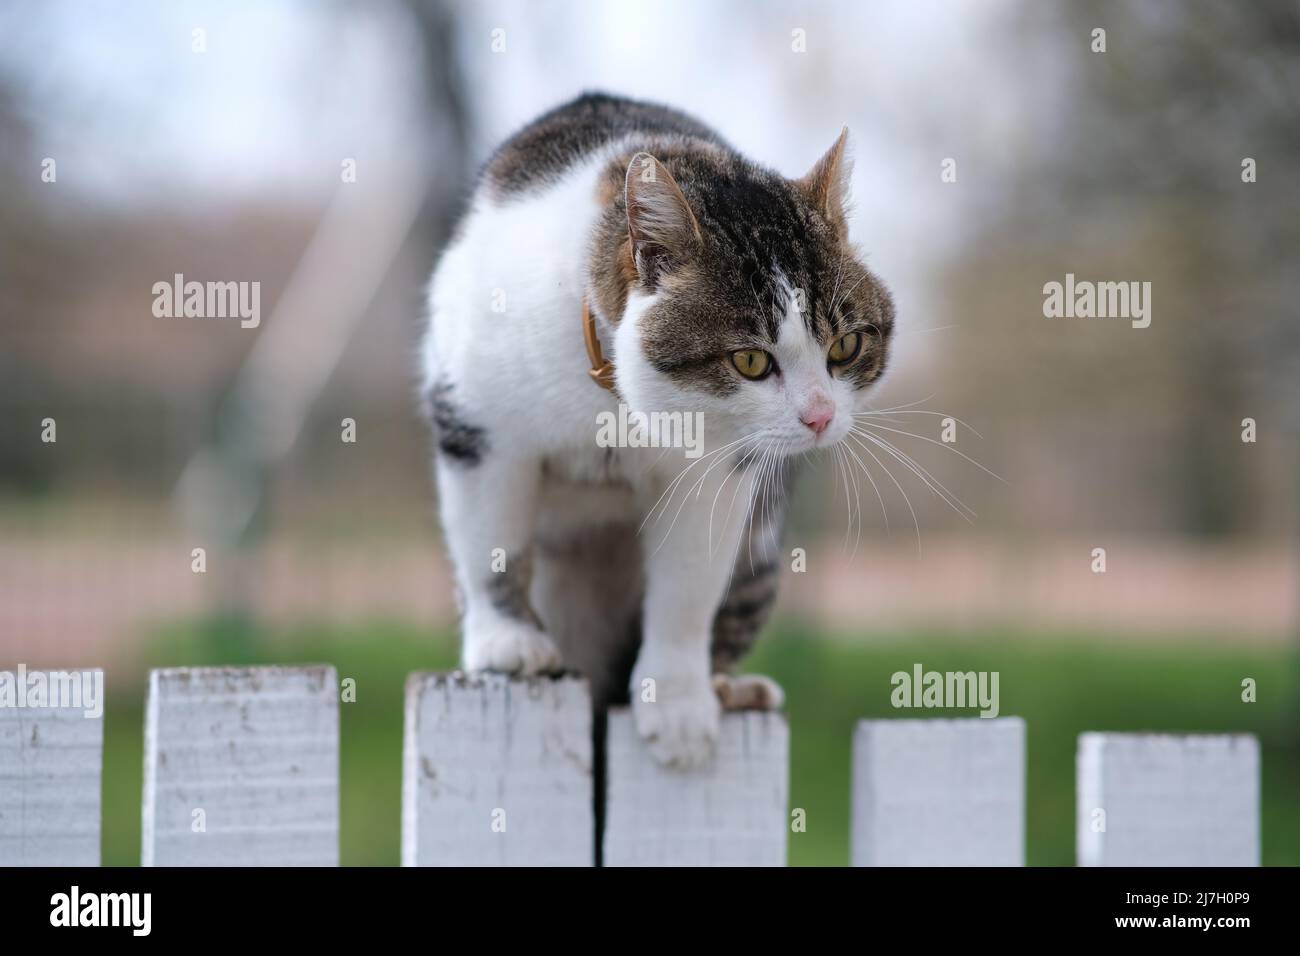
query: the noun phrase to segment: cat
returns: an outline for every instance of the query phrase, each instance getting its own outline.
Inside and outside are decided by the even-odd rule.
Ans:
[[[723,707],[780,708],[781,688],[759,676],[728,676],[770,615],[776,593],[784,503],[799,458],[842,441],[885,365],[894,323],[892,297],[849,244],[847,128],[805,177],[791,181],[745,158],[704,123],[664,106],[591,92],[546,113],[499,146],[480,174],[472,199],[432,275],[421,358],[441,517],[461,605],[463,667],[525,675],[575,668],[588,678],[596,708],[630,700],[637,729],[657,761],[687,768],[710,761]],[[658,447],[601,447],[596,422],[620,411],[699,416],[705,451]]]

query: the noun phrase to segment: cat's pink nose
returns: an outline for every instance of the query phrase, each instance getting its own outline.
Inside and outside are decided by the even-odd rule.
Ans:
[[[800,419],[814,434],[819,435],[824,432],[833,419],[834,411],[833,407],[827,404],[818,404],[811,407],[800,415]]]

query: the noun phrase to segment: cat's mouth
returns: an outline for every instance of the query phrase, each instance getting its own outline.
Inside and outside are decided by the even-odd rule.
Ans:
[[[792,440],[792,453],[806,453],[830,449],[842,443],[848,434],[848,429],[841,427],[837,422],[819,432],[805,431]]]
[[[756,452],[760,454],[764,451],[777,458],[788,458],[801,456],[830,448],[840,443],[844,436],[837,431],[833,436],[829,431],[816,435],[809,433],[789,433],[773,436],[759,443]]]

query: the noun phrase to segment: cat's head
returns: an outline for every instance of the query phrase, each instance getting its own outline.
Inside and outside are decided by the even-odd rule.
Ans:
[[[835,444],[847,436],[870,388],[885,368],[893,326],[893,304],[886,289],[865,266],[848,240],[846,200],[850,169],[846,131],[805,177],[792,181],[723,152],[682,151],[665,155],[636,154],[625,171],[623,203],[627,232],[625,257],[630,289],[617,336],[617,382],[629,405],[639,410],[701,412],[709,447],[752,436],[783,454],[796,454]],[[681,185],[668,168],[678,169]]]

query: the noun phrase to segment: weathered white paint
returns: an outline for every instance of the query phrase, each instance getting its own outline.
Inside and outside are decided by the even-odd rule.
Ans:
[[[1077,755],[1077,862],[1084,866],[1256,866],[1260,864],[1259,787],[1259,748],[1253,735],[1174,735],[1107,733],[1080,734]]]
[[[854,866],[1017,866],[1024,865],[1025,733],[1023,719],[1005,718],[864,720],[858,723],[853,742],[851,861]]]
[[[145,866],[201,866],[338,865],[339,832],[339,687],[334,668],[321,665],[287,667],[215,668],[177,668],[151,671],[146,718],[142,857]],[[196,832],[196,810],[202,810],[207,832]]]
[[[788,811],[789,779],[789,730],[783,714],[751,712],[724,713],[712,764],[690,771],[671,770],[655,762],[636,731],[630,711],[621,708],[608,714],[606,808],[602,863],[608,866],[785,865],[791,820]]]
[[[591,703],[586,681],[575,677],[511,679],[503,675],[412,673],[407,680],[403,750],[402,865],[552,865],[591,866],[594,862],[594,840]]]
[[[99,866],[100,856],[103,716],[87,717],[83,708],[54,708],[0,707],[0,867],[27,866]],[[80,670],[50,673],[98,674],[98,670]]]

